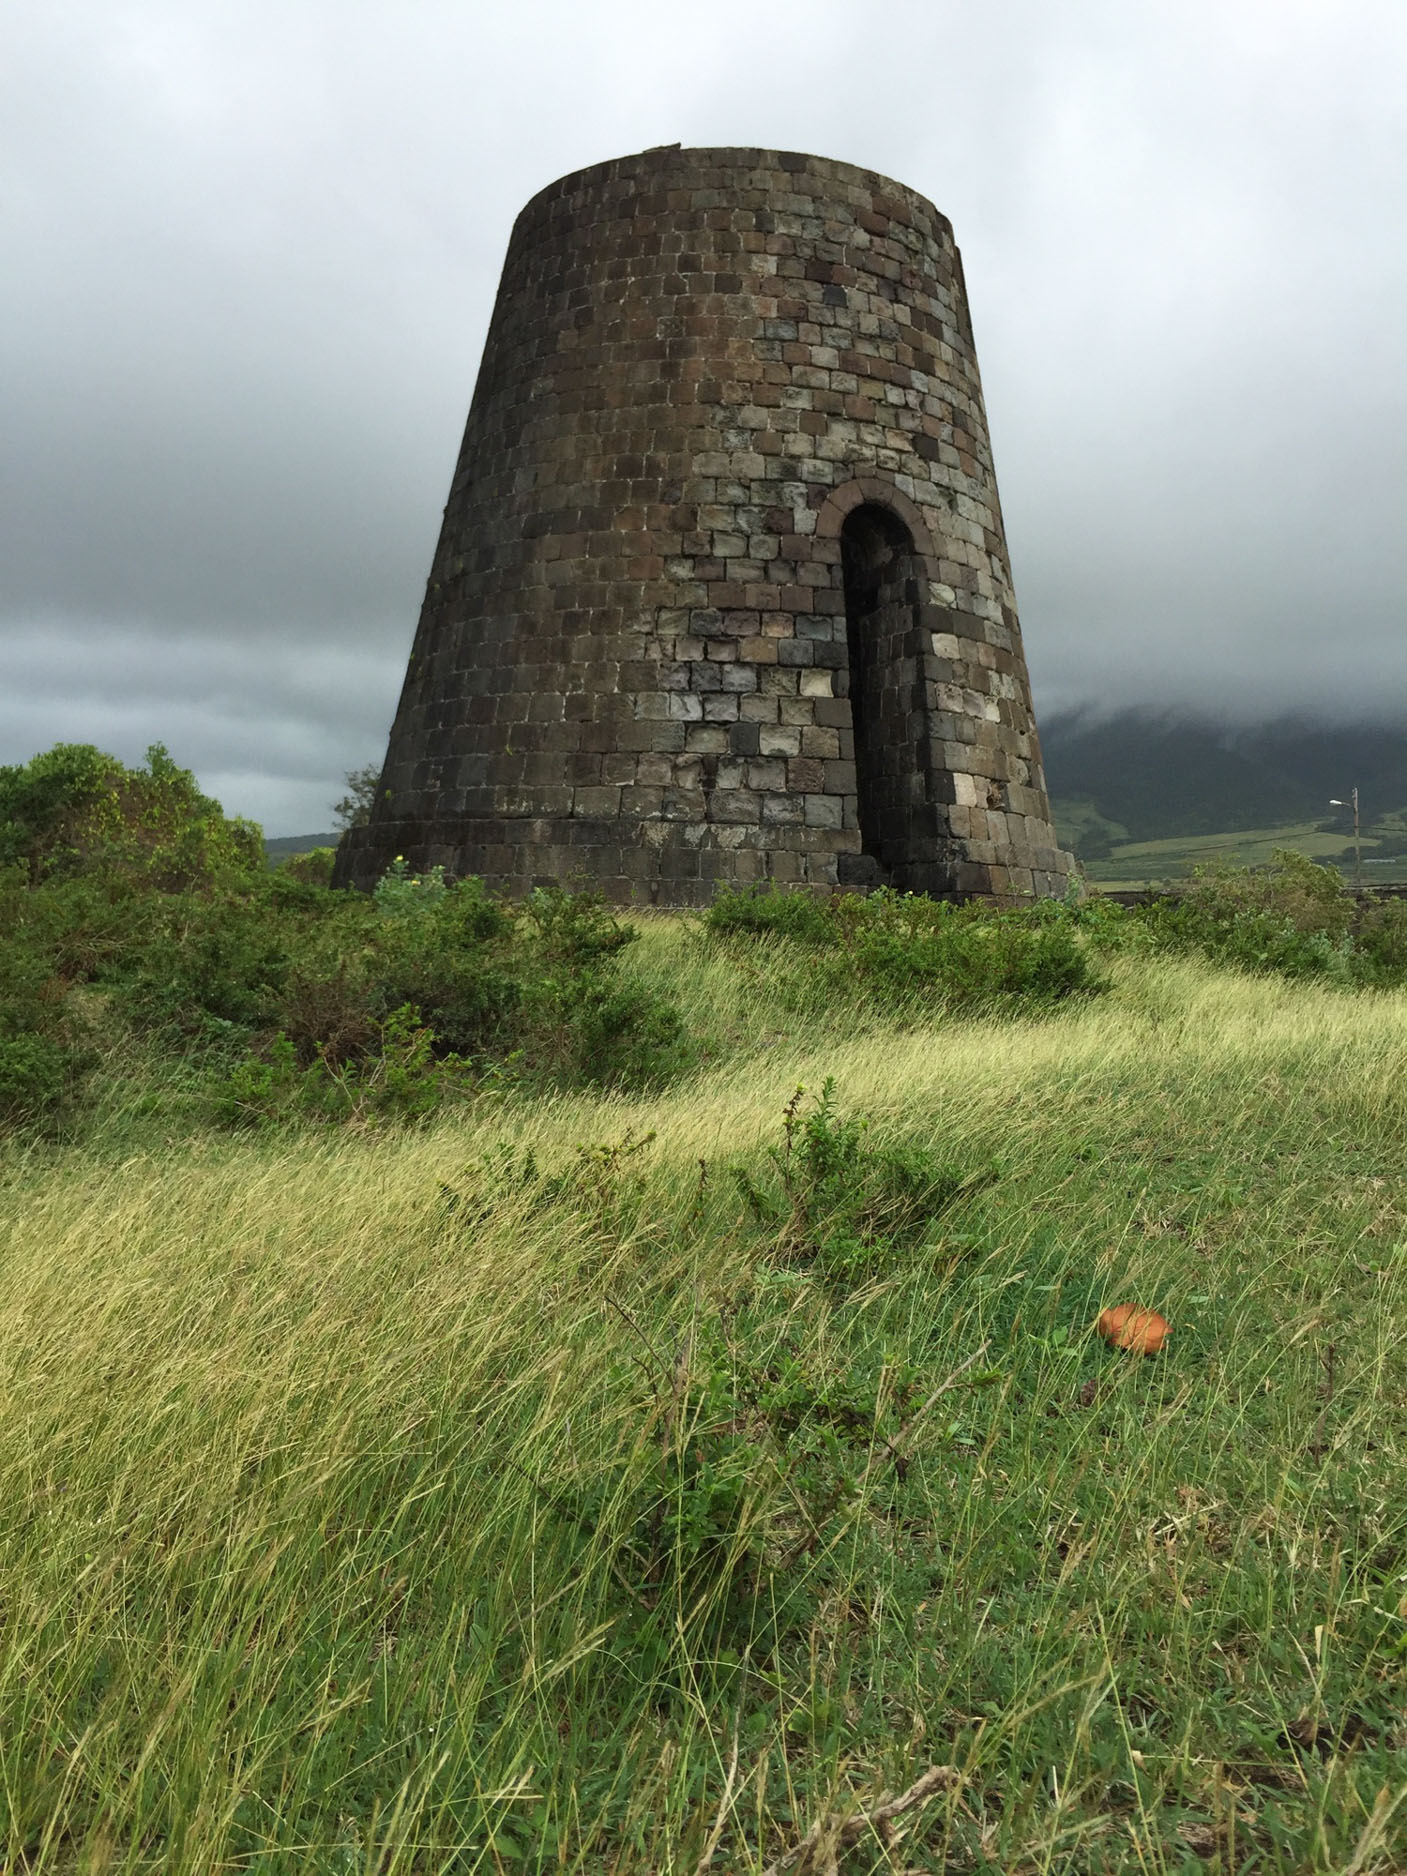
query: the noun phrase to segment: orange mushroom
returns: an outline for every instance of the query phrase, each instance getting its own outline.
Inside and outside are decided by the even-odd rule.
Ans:
[[[1132,1304],[1126,1303],[1103,1311],[1097,1321],[1097,1331],[1111,1346],[1140,1354],[1158,1353],[1171,1330],[1171,1325],[1160,1313]]]

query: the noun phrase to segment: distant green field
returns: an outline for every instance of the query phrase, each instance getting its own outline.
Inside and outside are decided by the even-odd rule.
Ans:
[[[1315,822],[1306,821],[1267,828],[1115,844],[1108,858],[1083,862],[1088,879],[1102,886],[1125,889],[1187,877],[1195,867],[1221,861],[1242,865],[1269,864],[1276,849],[1290,848],[1324,864],[1335,864],[1351,879],[1354,869],[1353,851],[1338,832],[1322,832]],[[1379,841],[1365,836],[1362,843],[1362,870],[1366,884],[1407,881],[1407,853],[1379,855]]]

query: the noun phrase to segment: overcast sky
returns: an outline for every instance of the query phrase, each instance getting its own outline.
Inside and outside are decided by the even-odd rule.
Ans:
[[[323,829],[345,769],[382,757],[512,218],[533,192],[563,172],[657,143],[805,149],[881,170],[923,192],[952,218],[963,256],[1038,714],[1086,702],[1407,719],[1407,229],[1407,6],[1400,0],[785,0],[592,0],[9,0],[0,80],[0,762],[21,760],[58,740],[92,741],[129,760],[160,739],[226,803],[280,833]]]

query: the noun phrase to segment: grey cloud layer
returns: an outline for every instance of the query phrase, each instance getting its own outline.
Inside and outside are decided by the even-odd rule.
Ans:
[[[524,199],[559,172],[653,142],[758,143],[816,149],[900,176],[949,212],[962,242],[1038,706],[1141,700],[1267,714],[1293,706],[1407,716],[1403,536],[1407,247],[1402,238],[1407,15],[1391,0],[1227,0],[1223,5],[900,0],[879,43],[856,44],[853,7],[830,0],[766,18],[740,0],[713,6],[379,6],[318,0],[39,6],[13,27],[0,78],[0,212],[10,264],[0,276],[0,761],[62,739],[97,740],[131,757],[159,737],[228,801],[279,831],[324,825],[343,768],[381,753],[509,227]]]

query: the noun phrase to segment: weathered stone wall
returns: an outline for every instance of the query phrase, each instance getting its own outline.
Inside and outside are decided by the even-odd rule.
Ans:
[[[527,205],[514,230],[372,821],[343,844],[338,879],[369,885],[396,855],[513,888],[586,877],[617,898],[680,905],[707,901],[717,880],[896,884],[913,890],[1008,897],[1062,890],[1069,870],[1050,823],[959,259],[948,221],[913,191],[843,163],[771,151],[665,149],[628,157],[561,179]]]

